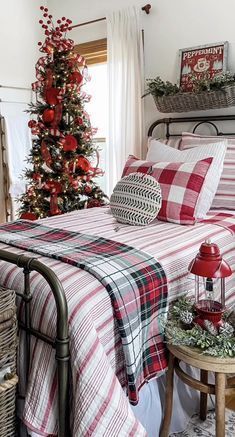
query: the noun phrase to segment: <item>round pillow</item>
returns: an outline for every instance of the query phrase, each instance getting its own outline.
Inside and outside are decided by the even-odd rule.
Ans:
[[[123,177],[116,185],[110,199],[110,204],[111,212],[118,222],[134,225],[148,225],[151,221],[155,219],[161,207],[161,203],[162,199],[161,194],[161,189],[159,184],[153,176],[139,172],[135,172]]]

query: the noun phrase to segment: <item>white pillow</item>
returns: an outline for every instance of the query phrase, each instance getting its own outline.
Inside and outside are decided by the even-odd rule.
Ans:
[[[213,157],[213,161],[209,169],[205,179],[203,189],[200,194],[197,203],[195,211],[195,218],[205,218],[205,217],[211,206],[219,183],[223,168],[223,164],[227,146],[227,140],[220,141],[210,144],[204,144],[196,148],[180,151],[166,145],[156,140],[151,140],[149,149],[147,153],[146,160],[155,162],[156,161],[191,162],[201,160],[209,157]]]

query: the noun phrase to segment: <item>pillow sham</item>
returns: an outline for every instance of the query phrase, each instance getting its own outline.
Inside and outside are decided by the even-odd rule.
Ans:
[[[179,137],[175,137],[166,139],[164,138],[155,139],[151,137],[148,137],[148,152],[151,147],[152,149],[152,145],[163,144],[170,146],[171,148],[178,149],[179,151],[181,144],[182,138],[181,136]]]
[[[185,150],[182,151],[173,149],[170,147],[155,140],[151,142],[149,150],[146,159],[152,161],[161,161],[188,162],[197,161],[209,157],[213,157],[213,161],[207,174],[205,180],[203,191],[200,192],[195,211],[195,218],[204,218],[211,207],[220,179],[223,169],[224,158],[226,153],[227,144],[227,140],[219,141],[217,137],[217,142],[214,141],[206,145],[202,145],[195,148],[187,148],[186,143],[184,144]],[[182,141],[181,143],[181,149],[182,147]]]
[[[183,132],[182,135],[181,149],[184,150],[191,148],[205,147],[205,148],[212,144],[221,140],[221,139],[227,141],[227,148],[224,160],[223,168],[220,180],[211,207],[215,209],[228,209],[235,210],[235,137],[229,137],[205,136]]]
[[[116,185],[110,198],[110,206],[111,212],[118,222],[134,225],[148,225],[155,219],[161,207],[161,203],[162,199],[161,194],[161,189],[159,184],[154,177],[147,174],[135,172],[123,177]]]
[[[199,194],[203,187],[204,181],[213,159],[212,157],[195,162],[155,162],[139,160],[135,156],[130,156],[125,165],[123,172],[123,176],[126,176],[134,172],[148,173],[151,171],[151,175],[159,182],[162,193],[162,205],[157,217],[160,220],[181,224],[194,224],[196,220],[195,215],[195,210]]]

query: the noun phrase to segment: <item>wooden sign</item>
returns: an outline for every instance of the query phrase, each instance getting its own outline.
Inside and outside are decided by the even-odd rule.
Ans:
[[[190,48],[180,49],[179,54],[180,61],[179,78],[179,84],[181,88],[185,91],[193,91],[193,84],[195,80],[206,79],[211,79],[216,75],[223,72],[227,72],[227,64],[228,42],[222,42],[220,43],[214,43]]]

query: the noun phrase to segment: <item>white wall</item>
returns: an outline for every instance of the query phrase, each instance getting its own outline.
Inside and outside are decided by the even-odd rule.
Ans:
[[[235,5],[235,0],[199,0],[195,1],[185,0],[151,0],[152,7],[149,16],[142,12],[142,24],[145,35],[145,78],[160,76],[173,82],[177,79],[178,59],[178,49],[213,42],[229,40],[229,68],[235,72],[235,33],[234,29]],[[134,4],[140,7],[146,3],[140,0],[90,0],[50,0],[46,1],[36,0],[8,0],[1,3],[0,28],[0,50],[1,56],[0,85],[11,85],[27,87],[35,80],[35,64],[40,54],[36,43],[41,39],[41,28],[38,22],[40,15],[39,8],[41,4],[48,5],[55,19],[64,15],[72,19],[74,24],[102,17],[109,11]],[[74,29],[70,35],[77,43],[100,38],[106,36],[106,21]],[[146,119],[146,127],[156,118],[164,115],[158,114],[150,95],[145,99]],[[233,107],[223,111],[233,113]],[[0,90],[0,98],[1,96],[4,90]],[[203,111],[204,116],[209,112]]]
[[[1,57],[0,80],[0,85],[9,85],[14,86],[29,87],[35,76],[35,64],[39,55],[37,43],[42,38],[41,27],[37,22],[41,17],[39,8],[42,3],[41,0],[7,0],[1,2],[0,23],[0,49]]]
[[[229,41],[229,69],[235,72],[235,27],[234,23],[235,11],[235,0],[196,0],[150,0],[152,7],[149,15],[142,13],[142,21],[145,37],[145,78],[152,78],[158,75],[173,82],[177,80],[178,66],[178,49],[215,42]],[[73,24],[99,18],[105,16],[108,11],[128,6],[134,4],[140,7],[146,3],[139,0],[89,0],[84,1],[80,0],[48,0],[48,5],[55,15],[60,16],[65,15],[73,20]],[[106,33],[106,26],[105,21],[75,29],[71,32],[71,36],[77,43],[104,37]],[[157,112],[151,96],[145,98],[146,127],[156,119],[166,115]],[[234,108],[224,109],[223,113],[234,113]],[[211,111],[202,111],[203,115],[211,114]],[[214,110],[212,114],[221,113],[221,110]],[[195,115],[191,111],[188,115]]]

